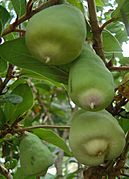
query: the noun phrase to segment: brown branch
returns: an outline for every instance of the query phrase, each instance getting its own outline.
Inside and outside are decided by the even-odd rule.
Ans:
[[[126,98],[122,98],[121,101],[120,101],[113,107],[112,103],[114,102],[114,101],[111,103],[112,104],[105,109],[112,114],[114,116],[119,115],[121,112],[122,108],[121,107],[125,105],[128,101]]]
[[[108,68],[110,69],[108,70],[115,71],[124,71],[129,70],[129,66],[120,66],[118,67],[112,66]]]
[[[115,20],[116,19],[112,18],[110,19],[103,24],[100,28],[100,31],[102,31],[106,26],[115,21]]]
[[[54,125],[40,125],[32,126],[24,128],[17,128],[20,126],[15,126],[17,125],[13,126],[10,127],[8,125],[4,130],[0,131],[0,138],[2,138],[8,134],[9,133],[13,135],[16,133],[22,133],[26,131],[30,131],[34,129],[41,128],[57,129],[65,129],[69,130],[70,128],[70,126],[66,126]]]
[[[127,154],[129,149],[129,130],[126,136],[126,144],[124,149],[122,153],[118,159],[115,166],[115,170],[121,170],[121,168],[123,168],[125,164],[127,158]]]
[[[129,174],[127,174],[121,173],[121,175],[129,178]]]
[[[25,33],[26,31],[22,29],[14,29],[13,32],[18,32]]]
[[[0,173],[8,179],[12,179],[12,177],[8,170],[4,167],[5,166],[0,165]]]
[[[9,64],[9,65],[6,76],[5,80],[1,83],[0,88],[0,95],[1,95],[7,84],[13,76],[12,72],[13,74],[13,68],[14,68],[12,64]]]
[[[35,14],[44,9],[50,6],[58,4],[59,0],[50,0],[42,4],[37,8],[33,10],[28,13],[26,13],[15,21],[14,23],[10,24],[8,28],[7,28],[3,31],[2,36],[4,36],[14,31],[16,27],[25,21],[29,19]]]
[[[14,129],[15,132],[19,132],[28,131],[38,128],[48,128],[55,129],[53,128],[58,129],[56,128],[61,129],[70,129],[70,126],[66,126],[54,125],[35,125],[37,126],[32,126],[24,128],[18,129]]]
[[[105,57],[104,55],[102,41],[101,32],[98,21],[97,17],[96,10],[95,0],[87,0],[88,6],[89,16],[91,27],[91,28],[93,35],[93,47],[97,54],[101,57],[104,62],[105,62]]]
[[[26,6],[26,14],[27,14],[31,13],[33,5],[33,0],[29,0]]]

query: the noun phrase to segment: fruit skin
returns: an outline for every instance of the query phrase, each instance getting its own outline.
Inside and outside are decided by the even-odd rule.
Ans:
[[[45,144],[43,144],[41,140],[35,135],[31,133],[28,133],[24,135],[20,143],[20,160],[21,168],[25,176],[28,175],[36,175],[40,174],[45,175],[48,168],[50,166],[54,163],[54,159],[53,156]]]
[[[125,145],[125,137],[124,133],[122,129],[115,118],[108,112],[105,110],[94,112],[81,110],[77,112],[76,112],[73,117],[72,119],[70,132],[69,136],[69,140],[70,146],[75,157],[80,163],[89,166],[96,166],[102,164],[106,160],[110,160],[114,159],[120,155]]]
[[[26,44],[31,54],[41,61],[49,65],[59,65],[69,63],[79,56],[83,47],[84,42],[86,37],[86,27],[84,17],[81,11],[77,8],[71,5],[63,4],[62,5],[58,5],[52,6],[46,9],[41,11],[33,16],[28,23],[25,36]]]
[[[68,88],[69,94],[74,103],[83,108],[86,110],[92,111],[96,111],[101,110],[105,108],[110,104],[113,99],[114,95],[114,83],[113,78],[111,73],[106,67],[102,60],[94,52],[89,46],[85,44],[85,46],[81,54],[77,59],[77,60],[73,62],[73,65],[71,65],[69,76]]]

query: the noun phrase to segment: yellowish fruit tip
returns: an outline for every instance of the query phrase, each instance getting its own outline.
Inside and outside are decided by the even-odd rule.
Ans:
[[[46,57],[46,59],[45,63],[49,63],[50,61],[50,57]]]
[[[103,155],[103,152],[101,151],[99,152],[98,152],[97,156],[99,157]]]
[[[90,108],[93,109],[94,109],[95,105],[95,103],[93,102],[90,103]]]

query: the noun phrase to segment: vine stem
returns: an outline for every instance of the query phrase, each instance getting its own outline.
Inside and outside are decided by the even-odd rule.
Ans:
[[[96,11],[96,7],[95,0],[87,0],[88,6],[89,16],[91,27],[91,28],[93,35],[93,47],[96,52],[101,58],[106,64],[105,57],[103,50],[102,40],[101,33],[101,29],[98,22]]]

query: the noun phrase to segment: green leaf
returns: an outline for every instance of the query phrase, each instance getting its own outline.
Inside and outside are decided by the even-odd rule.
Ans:
[[[7,22],[10,18],[11,17],[9,13],[5,8],[6,7],[4,7],[0,5],[0,19],[1,27],[2,29],[0,30],[2,30]]]
[[[96,6],[104,7],[102,6],[104,6],[104,2],[101,0],[95,0],[96,2]]]
[[[117,40],[115,36],[113,36],[111,32],[107,30],[104,30],[102,33],[103,43],[104,51],[109,53],[113,53],[117,52],[122,53],[122,50],[118,40]]]
[[[13,90],[11,94],[14,94],[22,97],[23,101],[21,103],[17,104],[14,104],[16,105],[9,103],[11,102],[7,102],[4,107],[4,112],[6,116],[6,117],[10,123],[13,123],[14,121],[15,120],[26,112],[32,107],[33,103],[33,94],[30,88],[27,84],[21,84],[19,85]]]
[[[116,22],[112,23],[111,24],[107,26],[107,30],[108,30],[113,34],[115,34],[115,36],[118,40],[122,47],[123,42],[128,41],[128,39],[124,24],[119,21]]]
[[[118,6],[114,12],[112,14],[112,18],[118,19],[118,20],[122,21],[125,25],[126,30],[129,37],[129,1],[127,0],[120,0],[122,1],[118,1]]]
[[[4,125],[5,121],[6,123],[6,118],[4,113],[1,107],[0,109],[0,129],[2,129]]]
[[[6,61],[1,58],[0,59],[0,73],[2,73],[6,71],[7,67],[7,61]]]
[[[64,150],[64,152],[68,154],[70,156],[72,156],[72,154],[68,147],[62,138],[56,134],[56,133],[49,129],[41,129],[37,128],[39,129],[33,129],[32,132],[37,135],[37,136],[43,140],[44,140],[54,145],[55,145]]]
[[[48,79],[51,81],[56,81],[67,84],[68,78],[68,73],[67,73],[63,70],[58,67],[54,66],[51,66],[45,65],[30,55],[30,54],[26,46],[25,47],[25,42],[24,38],[21,38],[6,42],[0,46],[0,57],[4,59],[6,61],[10,62],[10,63],[20,67],[23,68],[24,68],[39,74],[42,75],[43,79]]]
[[[24,13],[25,15],[26,9],[26,0],[11,0],[13,6],[16,13],[19,17],[23,15]]]
[[[118,120],[118,121],[125,133],[129,130],[129,119],[122,118]]]
[[[123,65],[129,65],[129,57],[124,57],[120,59],[120,64]]]
[[[84,9],[83,4],[81,0],[68,0],[66,1],[80,9],[83,13],[84,11]]]

